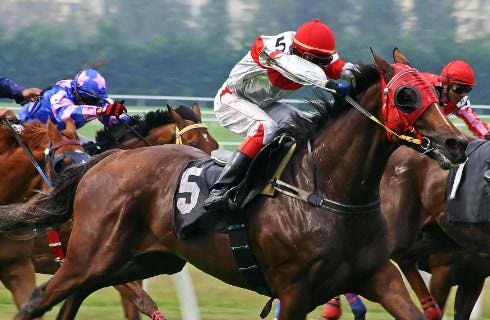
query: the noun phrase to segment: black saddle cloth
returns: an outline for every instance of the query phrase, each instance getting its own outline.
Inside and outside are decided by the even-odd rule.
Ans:
[[[223,169],[223,163],[217,163],[212,159],[200,159],[189,162],[179,177],[178,184],[174,198],[174,231],[178,238],[187,238],[198,230],[219,231],[224,229],[227,225],[227,216],[232,213],[208,213],[203,207],[204,202],[208,195],[211,188],[219,177]],[[242,209],[263,190],[276,169],[283,158],[295,142],[290,136],[280,135],[265,147],[261,151],[251,164],[245,176],[239,185],[232,188],[231,196],[239,206],[238,210]]]
[[[458,168],[451,169],[449,173],[446,191],[446,200],[445,209],[449,222],[460,222],[473,223],[486,222],[490,221],[490,184],[484,177],[486,171],[490,170],[490,141],[482,140],[474,140],[468,144],[466,151],[467,160],[464,166],[459,184],[456,178]],[[453,191],[455,197],[451,199],[450,196]]]

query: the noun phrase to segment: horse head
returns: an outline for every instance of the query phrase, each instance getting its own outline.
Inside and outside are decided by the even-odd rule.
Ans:
[[[175,129],[176,143],[189,145],[200,149],[209,154],[214,150],[218,148],[218,144],[214,138],[209,134],[207,126],[202,122],[199,104],[195,103],[192,106],[192,114],[186,117],[181,116],[181,112],[185,114],[187,107],[180,106],[177,111],[171,108],[168,109],[170,117],[171,117],[175,124]]]
[[[102,152],[113,148],[126,149],[132,149],[152,145],[177,144],[185,144],[193,146],[202,150],[209,154],[213,150],[218,148],[217,142],[209,133],[206,125],[201,122],[201,115],[199,106],[195,103],[191,109],[185,106],[180,106],[175,109],[169,106],[165,110],[161,109],[149,112],[145,114],[144,118],[140,116],[133,116],[125,122],[120,122],[97,132],[95,144],[90,146],[94,150],[93,154]]]
[[[49,139],[45,152],[45,161],[46,173],[52,182],[55,182],[59,175],[68,165],[82,163],[88,160],[89,156],[84,150],[77,135],[75,123],[70,118],[66,122],[66,128],[60,132],[53,123],[48,120],[47,127],[47,135]]]
[[[382,94],[382,107],[379,115],[387,128],[387,136],[390,141],[395,141],[407,144],[418,151],[426,154],[437,161],[441,167],[446,169],[465,160],[464,152],[468,142],[466,138],[443,113],[439,105],[439,99],[432,85],[421,76],[418,71],[411,66],[408,60],[399,49],[395,48],[393,52],[394,63],[390,64],[373,52],[373,57],[377,68],[381,75],[380,83]]]

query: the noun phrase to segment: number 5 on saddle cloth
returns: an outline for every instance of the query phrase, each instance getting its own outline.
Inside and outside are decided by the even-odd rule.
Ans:
[[[191,161],[182,172],[178,181],[179,185],[174,196],[174,230],[178,238],[183,239],[190,237],[199,230],[217,231],[225,229],[228,224],[226,217],[229,213],[219,214],[210,214],[203,208],[203,204],[211,188],[220,175],[226,163],[226,159],[219,159],[213,158]],[[266,187],[271,178],[280,176],[293,154],[296,146],[294,138],[286,134],[281,134],[270,143],[262,149],[258,156],[254,159],[241,183],[230,190],[229,197],[230,203],[239,209],[243,209],[251,200],[259,194],[273,195],[273,190]]]

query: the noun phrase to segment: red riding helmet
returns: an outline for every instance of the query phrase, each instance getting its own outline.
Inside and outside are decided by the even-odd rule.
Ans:
[[[333,31],[328,26],[324,24],[318,19],[313,20],[305,23],[298,28],[294,37],[292,46],[301,53],[307,52],[308,53],[324,55],[330,55],[335,53],[335,37]]]
[[[473,86],[475,85],[475,76],[473,70],[470,65],[466,62],[461,60],[452,60],[442,69],[441,74],[442,80],[449,83]]]

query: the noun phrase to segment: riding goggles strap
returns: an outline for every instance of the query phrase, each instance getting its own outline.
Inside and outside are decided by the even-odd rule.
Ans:
[[[178,128],[178,126],[177,125],[175,130],[176,140],[175,144],[183,144],[182,138],[183,134],[193,129],[202,128],[208,129],[206,128],[208,128],[206,124],[204,123],[197,123],[184,127],[182,130]]]

